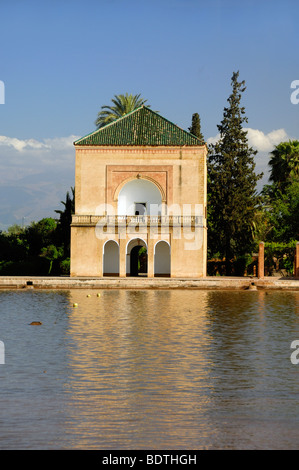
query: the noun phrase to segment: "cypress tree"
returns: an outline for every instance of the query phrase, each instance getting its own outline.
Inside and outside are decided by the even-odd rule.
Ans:
[[[204,138],[202,133],[201,130],[201,125],[200,118],[198,113],[194,113],[192,116],[192,122],[191,127],[188,128],[189,132],[200,139],[203,143],[204,142]]]
[[[59,220],[57,220],[58,224],[57,228],[58,236],[59,240],[63,246],[65,258],[70,256],[70,244],[71,228],[72,216],[75,211],[75,188],[71,186],[71,196],[68,190],[66,196],[66,201],[60,201],[64,206],[64,210],[55,210],[56,213],[60,214]]]
[[[251,252],[253,242],[252,229],[254,216],[259,202],[259,198],[256,192],[256,184],[263,174],[256,175],[254,157],[257,152],[248,145],[247,132],[243,128],[243,124],[248,122],[245,112],[245,108],[241,106],[241,97],[246,88],[245,81],[238,81],[239,72],[234,72],[231,80],[232,92],[228,99],[228,106],[224,108],[223,118],[218,128],[220,136],[218,142],[209,146],[208,165],[208,245],[210,254],[218,254],[226,259],[226,275],[231,274],[231,260],[235,257],[239,257]]]

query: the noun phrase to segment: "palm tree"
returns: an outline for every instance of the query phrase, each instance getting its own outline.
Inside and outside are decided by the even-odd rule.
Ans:
[[[140,94],[134,95],[126,93],[125,95],[114,95],[114,99],[112,99],[113,106],[108,106],[106,105],[101,107],[102,111],[99,112],[95,124],[98,129],[115,120],[116,120],[143,105],[148,101],[142,98]]]
[[[287,183],[294,179],[298,179],[299,175],[299,141],[297,140],[286,142],[282,142],[276,146],[275,146],[274,150],[270,153],[271,157],[269,163],[271,170],[269,180],[277,183],[280,188],[284,187]]]

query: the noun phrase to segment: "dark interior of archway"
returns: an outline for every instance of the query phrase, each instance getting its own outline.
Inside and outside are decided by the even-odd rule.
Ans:
[[[130,254],[130,276],[134,276],[145,275],[147,274],[147,251],[145,247],[139,245],[134,247],[133,247]]]

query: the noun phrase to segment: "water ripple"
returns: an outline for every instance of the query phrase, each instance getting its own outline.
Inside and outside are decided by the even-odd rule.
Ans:
[[[0,428],[0,449],[9,449],[269,449],[296,448],[298,440],[299,409],[298,386],[298,368],[290,362],[290,345],[292,340],[299,339],[299,295],[295,292],[243,292],[181,290],[161,291],[105,290],[99,298],[95,290],[45,291],[0,291],[0,338],[5,344],[5,365],[0,365],[1,395]],[[31,321],[40,321],[42,326],[30,326]]]

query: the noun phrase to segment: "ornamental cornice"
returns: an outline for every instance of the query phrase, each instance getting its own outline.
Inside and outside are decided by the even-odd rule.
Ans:
[[[117,147],[95,146],[81,146],[76,148],[76,152],[84,153],[88,150],[88,153],[109,153],[114,154],[118,153],[135,154],[149,154],[153,155],[158,154],[177,154],[181,152],[186,153],[190,153],[194,154],[196,151],[201,150],[202,152],[203,147],[197,146],[199,147],[169,147],[171,148],[160,146],[162,147],[123,147],[119,146]]]

